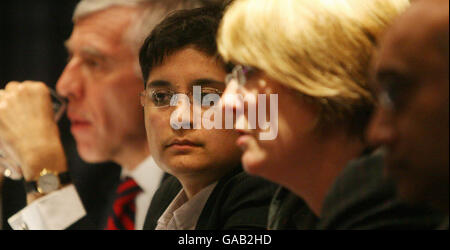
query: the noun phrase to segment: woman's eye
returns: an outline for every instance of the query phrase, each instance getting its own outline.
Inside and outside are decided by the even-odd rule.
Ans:
[[[201,95],[202,99],[202,103],[204,104],[205,102],[209,104],[210,105],[217,105],[219,101],[222,94],[223,93],[219,90],[215,89],[216,90],[208,90],[202,91]],[[205,98],[206,96],[207,98],[207,99]]]
[[[207,92],[202,92],[201,95],[202,101],[208,94],[212,94]]]
[[[214,94],[219,96],[219,98],[222,94],[222,91],[221,91],[217,89],[202,89],[201,95],[202,99],[206,96],[210,94]]]
[[[152,101],[153,101],[155,105],[159,106],[163,105],[167,105],[170,101],[172,97],[172,95],[170,92],[160,91],[158,92],[154,92],[152,95]]]

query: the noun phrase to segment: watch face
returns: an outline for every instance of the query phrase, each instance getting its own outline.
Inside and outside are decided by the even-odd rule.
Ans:
[[[58,189],[60,184],[59,182],[59,178],[56,175],[49,173],[40,177],[38,181],[37,180],[38,191],[41,193],[48,193],[54,191]]]

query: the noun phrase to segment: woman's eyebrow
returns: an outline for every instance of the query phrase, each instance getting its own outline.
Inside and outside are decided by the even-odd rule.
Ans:
[[[216,85],[221,85],[225,86],[225,85],[224,81],[220,81],[208,78],[200,78],[202,79],[197,79],[191,82],[190,85],[193,86],[206,86],[213,85],[218,86]]]
[[[147,84],[147,88],[158,87],[173,87],[173,84],[167,81],[163,80],[155,80],[153,81],[152,81]]]

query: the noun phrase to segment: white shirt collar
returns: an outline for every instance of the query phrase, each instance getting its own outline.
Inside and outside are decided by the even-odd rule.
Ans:
[[[189,200],[188,199],[184,189],[181,190],[168,207],[158,221],[158,226],[157,224],[156,230],[194,230],[197,224],[199,218],[208,199],[218,182],[214,182],[216,183],[211,184],[202,190]]]
[[[145,192],[154,192],[159,186],[161,180],[165,172],[158,167],[153,158],[153,157],[149,156],[133,170],[129,171],[125,169],[122,169],[121,178],[129,177],[133,178],[136,182],[142,189]],[[159,181],[149,181],[149,178],[151,178]]]

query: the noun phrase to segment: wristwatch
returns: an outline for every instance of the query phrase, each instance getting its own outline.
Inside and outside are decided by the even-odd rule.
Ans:
[[[44,195],[57,190],[63,186],[72,182],[68,171],[59,174],[55,172],[48,170],[44,168],[40,173],[40,175],[36,181],[31,181],[25,182],[25,187],[26,193],[39,193]]]

